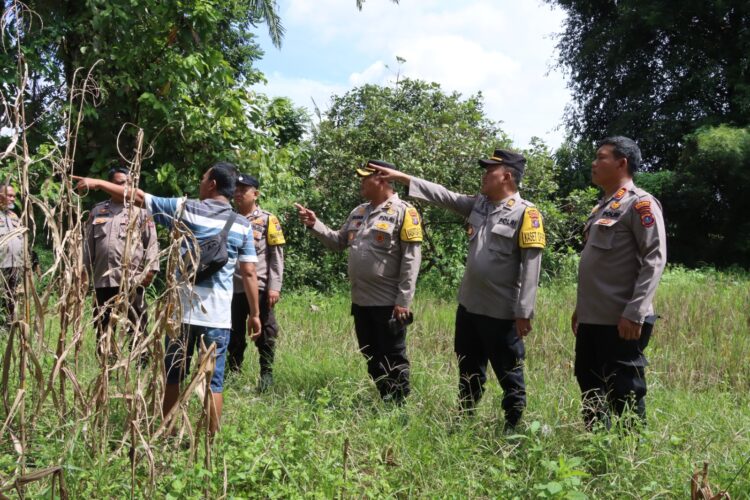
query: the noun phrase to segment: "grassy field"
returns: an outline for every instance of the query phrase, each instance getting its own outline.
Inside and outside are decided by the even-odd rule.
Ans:
[[[177,444],[167,443],[156,450],[156,491],[149,490],[144,458],[139,458],[137,492],[146,497],[324,497],[571,498],[687,498],[691,473],[710,462],[710,481],[720,488],[728,488],[734,498],[750,498],[750,332],[750,280],[732,275],[675,269],[666,274],[656,300],[662,319],[657,325],[648,353],[650,358],[647,429],[637,435],[584,432],[580,417],[579,391],[572,373],[574,338],[568,329],[575,288],[569,284],[544,287],[540,292],[534,329],[527,343],[528,409],[520,433],[508,437],[502,433],[501,393],[494,376],[488,381],[488,390],[475,418],[456,419],[456,364],[452,346],[455,302],[419,292],[415,307],[416,322],[408,335],[408,350],[412,363],[413,394],[402,409],[383,405],[367,375],[363,358],[358,354],[346,294],[327,297],[311,293],[285,296],[276,309],[283,334],[279,345],[274,389],[261,396],[254,393],[258,363],[252,346],[244,374],[228,378],[223,427],[213,447],[211,468],[204,466],[201,449],[195,458]],[[62,464],[72,498],[106,498],[128,496],[130,489],[130,462],[126,452],[115,453],[122,430],[114,430],[110,450],[97,454],[83,445],[86,426],[81,421],[61,430],[51,416],[49,427],[35,436],[29,454],[29,468]],[[0,442],[0,474],[11,475],[14,461],[11,444]],[[95,376],[92,355],[80,369]],[[28,493],[45,495],[44,486],[33,486]]]

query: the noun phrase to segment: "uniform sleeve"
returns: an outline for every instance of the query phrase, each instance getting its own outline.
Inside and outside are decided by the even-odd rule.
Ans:
[[[514,309],[515,318],[529,319],[533,318],[540,274],[543,249],[546,244],[546,238],[543,227],[542,215],[536,207],[527,207],[524,212],[520,229],[518,241],[521,253],[520,286],[519,298]]]
[[[149,272],[150,271],[158,272],[160,268],[159,261],[159,249],[157,235],[154,222],[150,216],[146,216],[144,219],[142,229],[142,240],[144,251],[144,261],[148,267]]]
[[[421,242],[406,242],[402,241],[401,244],[402,249],[398,293],[396,297],[395,304],[403,307],[410,307],[412,301],[415,293],[417,279],[421,263]]]
[[[282,245],[276,245],[267,247],[268,259],[268,276],[267,289],[275,291],[281,291],[283,279],[284,259],[284,250]]]
[[[521,251],[520,288],[519,297],[515,307],[514,314],[516,318],[528,319],[533,318],[540,274],[542,257],[542,248],[522,248]]]
[[[339,230],[332,230],[318,219],[312,227],[308,228],[318,240],[320,240],[326,248],[335,251],[343,251],[347,246],[347,233],[346,228],[348,227],[349,217]]]
[[[154,222],[172,228],[174,218],[180,213],[187,198],[164,198],[151,195],[146,193],[144,197],[144,205],[147,210],[149,215],[153,216]]]
[[[412,178],[410,182],[408,196],[431,203],[453,211],[464,217],[469,216],[476,201],[477,196],[472,196],[455,193],[438,184],[417,178]]]
[[[97,209],[95,206],[90,212],[84,226],[83,263],[84,267],[88,272],[90,277],[93,276],[93,265],[95,258],[95,242],[93,234],[93,222]]]
[[[649,312],[658,284],[666,264],[666,235],[662,211],[658,201],[651,199],[647,199],[635,203],[630,211],[631,225],[641,258],[641,268],[636,279],[633,295],[621,316],[638,323],[642,323]]]
[[[238,262],[258,263],[258,258],[256,252],[252,235],[252,232],[249,227],[243,226],[242,237],[242,244],[239,249],[238,254]]]

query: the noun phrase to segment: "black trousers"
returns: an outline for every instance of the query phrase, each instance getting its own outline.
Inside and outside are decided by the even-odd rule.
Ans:
[[[95,289],[94,315],[97,329],[97,343],[99,343],[109,323],[113,306],[111,300],[114,297],[119,293],[120,287],[101,287]],[[138,335],[142,335],[146,330],[148,320],[147,307],[145,299],[145,288],[139,285],[129,307],[128,314],[129,321],[136,327],[128,329],[128,333],[132,335],[135,331]],[[101,347],[97,350],[101,353]]]
[[[4,313],[6,317],[6,322],[9,326],[14,316],[16,297],[16,288],[19,280],[22,276],[22,267],[7,267],[5,268],[0,268],[0,312]]]
[[[360,351],[367,360],[368,373],[375,383],[381,397],[398,403],[402,402],[410,394],[409,375],[410,366],[406,353],[406,326],[400,325],[392,332],[388,323],[392,316],[394,306],[360,306],[352,303],[351,309]]]
[[[455,336],[455,351],[457,355],[460,375],[459,384],[459,397],[462,408],[467,411],[472,411],[482,396],[486,379],[486,368],[489,360],[503,390],[502,406],[507,424],[514,426],[518,423],[526,406],[526,393],[523,369],[525,354],[525,347],[523,341],[517,334],[514,320],[498,319],[468,312],[463,305],[459,305],[456,313]]]
[[[576,337],[575,356],[575,374],[582,393],[583,413],[584,423],[589,430],[600,420],[608,429],[610,425],[610,411],[619,416],[628,406],[644,423],[646,414],[645,399],[647,391],[645,368],[648,364],[644,352],[648,344],[653,328],[653,322],[643,324],[640,338],[636,340],[624,340],[620,338],[616,325],[579,324]]]
[[[245,350],[247,346],[247,321],[250,311],[248,301],[245,293],[237,293],[233,295],[231,310],[232,326],[227,356],[228,368],[233,371],[239,371],[243,362]],[[268,295],[266,290],[259,290],[259,297],[260,319],[262,325],[260,337],[254,341],[259,354],[260,374],[272,373],[277,338],[279,329],[273,309],[268,304]]]

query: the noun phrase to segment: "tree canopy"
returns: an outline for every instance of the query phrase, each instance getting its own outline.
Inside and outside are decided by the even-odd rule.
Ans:
[[[547,0],[562,7],[568,16],[558,42],[559,62],[567,72],[574,102],[567,115],[567,123],[573,136],[591,140],[614,134],[621,134],[637,139],[646,155],[649,166],[656,168],[673,168],[679,156],[684,137],[702,126],[714,126],[724,123],[742,127],[750,123],[750,4],[742,0],[686,0],[677,5],[671,1],[621,0],[617,1],[567,0]]]

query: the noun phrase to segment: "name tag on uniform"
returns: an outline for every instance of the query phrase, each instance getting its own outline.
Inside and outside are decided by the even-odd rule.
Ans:
[[[613,226],[617,221],[616,219],[602,218],[600,218],[593,224],[603,226],[609,227]]]

